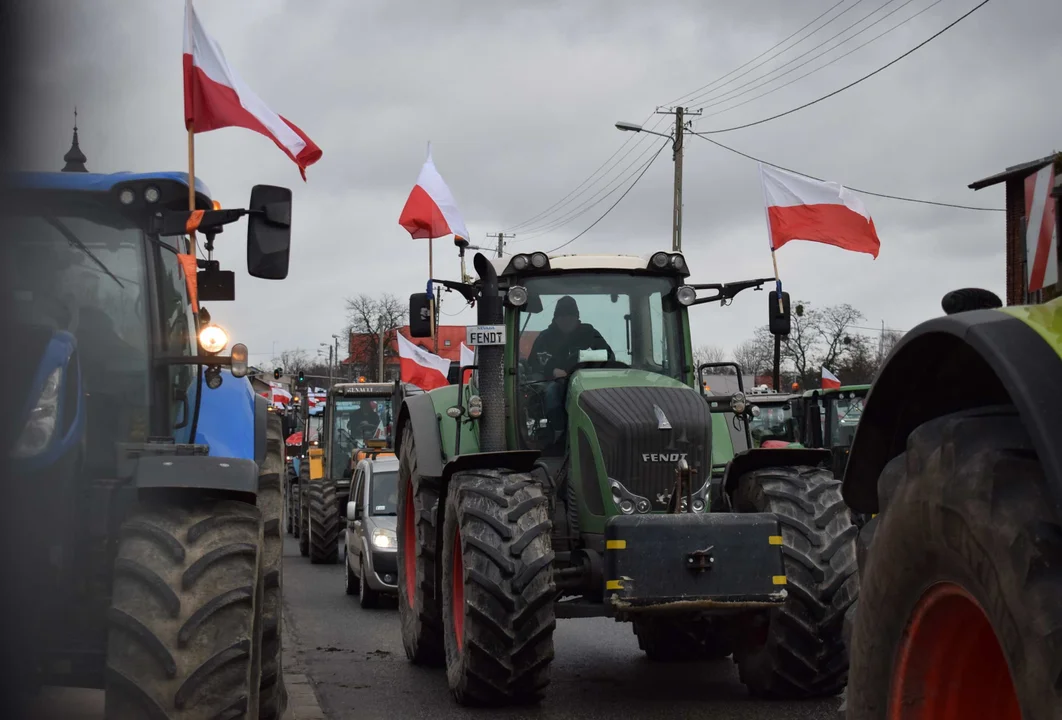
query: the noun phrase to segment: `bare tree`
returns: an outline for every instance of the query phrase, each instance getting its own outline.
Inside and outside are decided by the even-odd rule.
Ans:
[[[835,305],[816,312],[817,316],[817,321],[814,328],[822,342],[823,349],[819,361],[820,365],[831,369],[840,362],[844,361],[851,352],[856,349],[852,344],[853,339],[851,331],[851,326],[864,318],[863,314],[849,304]]]
[[[725,350],[721,347],[713,345],[702,345],[693,349],[693,359],[696,368],[706,363],[712,363],[725,362],[727,359]],[[727,369],[720,369],[719,373],[726,374]]]
[[[396,329],[406,324],[409,305],[388,292],[379,297],[362,294],[346,300],[350,341],[350,357],[351,371],[356,370],[379,381],[383,381],[379,374],[381,335],[384,343],[384,362],[395,356],[395,352],[390,341]]]
[[[799,301],[793,305],[789,336],[782,339],[781,355],[783,360],[791,363],[802,386],[806,386],[819,358],[819,345],[821,338],[822,312],[811,307],[809,302]]]
[[[755,375],[764,374],[771,371],[773,364],[773,337],[766,326],[757,329],[754,337],[739,344],[733,352],[734,360],[741,368],[744,373]]]
[[[306,350],[299,348],[284,350],[276,357],[271,360],[273,368],[280,368],[284,374],[291,375],[295,374],[300,369],[305,371],[307,367],[311,364],[311,359],[309,354]]]

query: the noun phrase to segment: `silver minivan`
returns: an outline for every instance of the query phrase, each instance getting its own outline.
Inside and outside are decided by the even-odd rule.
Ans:
[[[367,608],[376,607],[380,594],[397,595],[397,539],[396,535],[399,461],[394,456],[361,460],[356,467],[351,482],[352,491],[347,504],[347,528],[345,532],[346,551],[345,556],[346,591],[348,595],[359,595],[361,606]]]

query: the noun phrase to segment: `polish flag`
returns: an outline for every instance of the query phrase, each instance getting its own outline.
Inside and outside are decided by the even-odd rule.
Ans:
[[[851,251],[868,253],[877,258],[880,244],[873,221],[861,200],[849,190],[835,182],[823,182],[761,164],[760,171],[767,209],[771,250],[776,250],[792,239],[825,243]]]
[[[839,389],[841,386],[839,379],[830,371],[823,366],[821,374],[821,389]]]
[[[1055,181],[1055,177],[1053,164],[1049,164],[1036,172],[1031,174],[1025,178],[1025,205],[1027,225],[1025,242],[1029,272],[1028,279],[1028,291],[1033,292],[1058,283],[1057,234],[1057,225],[1055,215],[1056,206],[1050,195]]]
[[[408,383],[427,391],[448,385],[448,376],[450,361],[429,352],[413,343],[400,333],[396,333],[399,348],[401,379],[402,383]]]
[[[415,185],[408,198],[399,218],[399,224],[410,233],[413,239],[429,239],[452,235],[468,240],[469,236],[465,224],[450,190],[434,165],[429,142],[428,155]]]
[[[460,367],[469,367],[475,364],[475,355],[473,350],[469,348],[462,342],[460,346]],[[464,371],[463,383],[467,385],[470,381],[473,371],[470,369]]]
[[[273,140],[298,166],[305,182],[305,168],[319,160],[323,153],[300,129],[268,108],[265,104],[240,78],[226,60],[218,44],[206,33],[195,12],[192,0],[186,0],[186,18],[183,55],[185,122],[196,134],[226,127],[242,127],[260,133]]]

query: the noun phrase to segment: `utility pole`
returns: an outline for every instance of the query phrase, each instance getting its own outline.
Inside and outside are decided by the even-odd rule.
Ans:
[[[333,361],[333,347],[329,344],[329,388],[334,384]]]
[[[500,259],[503,255],[505,239],[509,238],[510,239],[515,237],[515,234],[507,234],[500,232],[489,235],[488,237],[493,237],[497,239],[496,257]]]
[[[339,344],[340,338],[337,334],[333,334],[332,337],[334,339],[335,353],[335,361],[336,371],[335,373],[336,381],[340,381],[342,380],[340,372],[339,364]]]
[[[378,334],[379,338],[378,361],[378,377],[377,381],[381,383],[384,382],[384,361],[385,343],[386,331],[384,327],[384,320],[382,316],[379,321],[379,329]]]
[[[673,237],[672,252],[681,252],[682,208],[682,187],[684,138],[686,131],[686,115],[701,115],[701,110],[692,111],[680,106],[664,110],[657,108],[657,114],[673,114],[675,118],[675,127],[673,143],[673,159],[675,168],[674,187],[673,220]]]

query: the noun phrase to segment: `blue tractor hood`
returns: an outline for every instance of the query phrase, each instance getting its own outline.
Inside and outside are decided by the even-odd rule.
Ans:
[[[195,443],[209,445],[209,455],[215,457],[227,457],[255,460],[255,449],[255,394],[248,378],[235,378],[228,369],[221,369],[222,384],[216,389],[210,390],[204,381],[200,387],[201,397]]]

